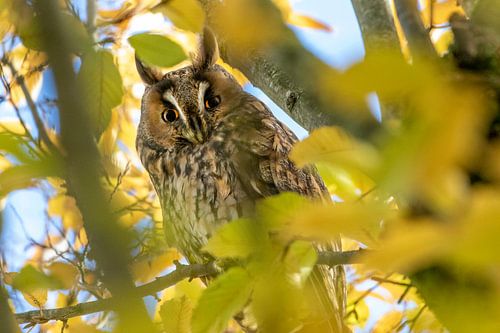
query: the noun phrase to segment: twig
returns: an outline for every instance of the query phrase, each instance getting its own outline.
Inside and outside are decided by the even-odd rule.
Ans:
[[[56,149],[54,145],[47,134],[44,124],[39,114],[35,103],[32,98],[30,93],[25,83],[23,76],[19,74],[12,63],[8,58],[4,56],[2,62],[9,68],[14,79],[21,89],[23,93],[32,116],[38,131],[39,137],[50,149]]]
[[[383,283],[387,283],[396,285],[408,287],[412,287],[412,284],[408,283],[401,282],[393,280],[374,276],[375,277],[371,277],[372,280]]]

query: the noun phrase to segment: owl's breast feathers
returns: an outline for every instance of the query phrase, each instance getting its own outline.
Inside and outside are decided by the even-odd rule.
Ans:
[[[288,157],[293,144],[297,140],[294,134],[274,117],[264,104],[252,96],[244,94],[239,106],[225,115],[214,129],[210,138],[202,144],[188,144],[184,143],[169,150],[161,151],[150,148],[139,140],[141,159],[149,173],[161,201],[166,231],[173,244],[179,247],[187,257],[199,257],[200,250],[217,226],[239,217],[251,215],[253,205],[257,199],[288,191],[295,192],[309,197],[328,199],[327,191],[321,179],[312,168],[298,169]]]

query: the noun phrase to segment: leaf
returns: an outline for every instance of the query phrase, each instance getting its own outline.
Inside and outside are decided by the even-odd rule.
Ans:
[[[140,59],[150,65],[154,65],[164,67],[171,67],[178,64],[187,58],[187,57],[183,49],[175,42],[164,36],[153,34],[144,33],[131,36],[128,40],[130,44],[135,50]]]
[[[311,272],[316,262],[317,258],[317,254],[315,249],[311,243],[306,241],[299,240],[293,242],[287,249],[286,254],[284,260],[284,264],[287,269],[287,272],[293,274],[294,280],[298,282],[300,286],[303,286],[307,278]]]
[[[101,49],[96,52],[91,51],[85,54],[82,59],[82,65],[78,77],[83,89],[83,96],[91,117],[94,134],[99,137],[107,126],[111,118],[111,110],[120,104],[123,96],[123,91],[121,75],[114,63],[112,54],[108,51]]]
[[[176,27],[196,33],[201,31],[204,25],[205,17],[203,9],[197,0],[164,0],[152,9],[153,12],[160,12],[169,18]]]
[[[191,327],[190,325],[193,308],[192,304],[189,298],[184,296],[179,298],[175,298],[167,301],[161,306],[160,310],[160,314],[165,331],[169,333],[191,333]]]
[[[23,165],[13,166],[0,173],[0,198],[15,190],[30,187],[34,184],[36,178],[40,178],[56,174],[47,161],[41,161],[39,162],[35,162]]]
[[[288,23],[299,27],[310,28],[318,30],[322,30],[326,32],[332,32],[333,30],[330,26],[311,17],[293,12],[291,12],[288,16],[287,21]]]
[[[144,258],[140,258],[132,263],[131,270],[135,280],[138,282],[145,283],[150,281],[157,276],[167,268],[173,264],[175,260],[180,260],[181,257],[177,250],[172,248],[165,251],[165,252],[152,258],[148,257]]]
[[[348,168],[355,168],[369,170],[379,164],[377,154],[374,148],[360,142],[351,137],[339,127],[322,127],[312,132],[309,137],[302,141],[295,144],[289,157],[299,166],[302,167],[308,164],[322,162],[330,164],[334,166]]]
[[[69,48],[76,53],[81,53],[92,48],[92,42],[83,23],[74,16],[67,13],[62,13],[60,17],[62,26],[67,35],[72,37],[68,40],[70,43]],[[43,51],[42,37],[41,32],[39,19],[35,15],[35,17],[17,26],[17,31],[24,45],[28,48],[39,51]]]
[[[41,288],[46,289],[59,289],[61,286],[60,282],[53,278],[36,269],[30,265],[25,265],[21,270],[14,278],[12,284],[13,287],[21,291],[28,292]]]
[[[52,262],[47,268],[50,277],[57,279],[61,284],[63,289],[70,289],[74,286],[77,281],[79,273],[76,267],[67,263],[59,262]]]
[[[231,318],[239,311],[240,311],[247,302],[252,290],[252,279],[244,269],[236,267],[230,269],[211,283],[208,288],[204,291],[198,302],[198,304],[194,311],[191,324],[193,333],[217,333],[222,332]]]
[[[83,218],[74,198],[63,194],[59,194],[51,198],[48,203],[47,212],[50,216],[60,216],[62,221],[63,226],[67,229],[80,230],[83,226]]]
[[[381,333],[392,332],[396,331],[397,328],[401,322],[403,318],[403,313],[399,311],[390,311],[380,318],[377,322],[373,328],[372,333]]]
[[[244,219],[240,219],[224,225],[217,229],[214,235],[209,239],[208,243],[204,246],[203,250],[208,252],[216,257],[222,258],[226,257],[241,258],[245,258],[263,247],[264,243],[267,239],[264,231],[260,227],[256,221]]]

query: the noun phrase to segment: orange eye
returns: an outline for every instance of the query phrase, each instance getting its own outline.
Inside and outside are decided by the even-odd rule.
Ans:
[[[212,96],[214,97],[209,97],[205,99],[205,107],[208,111],[208,109],[212,109],[216,107],[220,104],[221,99],[220,96]]]
[[[178,119],[179,118],[179,114],[177,110],[175,109],[168,109],[164,111],[163,111],[161,115],[162,120],[165,122],[170,122],[170,123]]]

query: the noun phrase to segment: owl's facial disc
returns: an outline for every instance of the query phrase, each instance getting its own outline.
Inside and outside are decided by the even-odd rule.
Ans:
[[[166,105],[166,111],[163,111],[166,119],[164,121],[177,127],[180,135],[183,138],[194,144],[200,144],[205,142],[208,137],[208,128],[207,123],[203,116],[203,113],[199,112],[197,107],[188,103],[183,104],[184,108],[181,107],[179,102],[174,96],[171,90],[166,90],[162,96]]]

